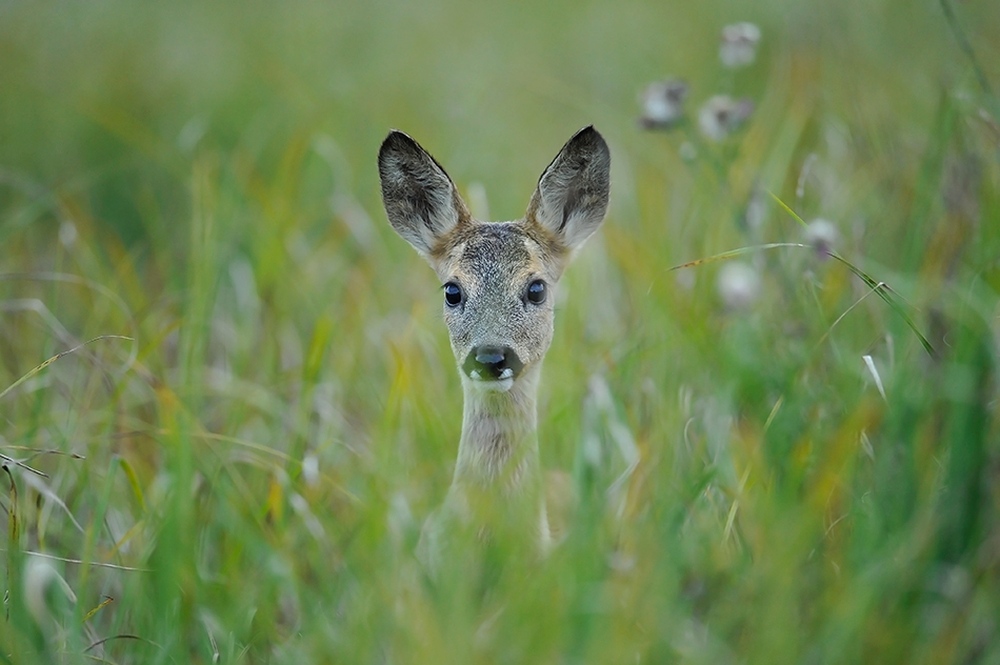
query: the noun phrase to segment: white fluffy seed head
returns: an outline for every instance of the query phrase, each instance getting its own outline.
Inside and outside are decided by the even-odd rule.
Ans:
[[[835,224],[828,220],[821,218],[817,218],[808,223],[805,233],[805,241],[814,248],[821,258],[825,258],[830,252],[834,250],[839,240],[839,232]]]
[[[650,83],[640,96],[640,103],[643,111],[639,121],[645,129],[667,129],[675,125],[682,120],[684,113],[683,104],[688,92],[688,85],[678,78]]]
[[[720,60],[725,67],[732,69],[748,66],[755,61],[757,47],[761,38],[761,31],[754,23],[742,22],[725,26],[722,32],[719,55]]]
[[[699,129],[705,137],[712,141],[722,141],[745,124],[754,111],[754,102],[748,98],[734,99],[727,95],[717,95],[710,98],[704,103],[699,111],[698,122]]]
[[[720,298],[728,309],[735,310],[741,310],[750,307],[759,297],[761,286],[761,281],[757,271],[748,264],[739,262],[731,262],[723,266],[719,273],[717,280],[717,287]]]

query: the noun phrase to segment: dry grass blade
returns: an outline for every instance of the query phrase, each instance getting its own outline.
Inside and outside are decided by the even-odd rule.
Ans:
[[[869,275],[834,251],[830,251],[829,255],[846,266],[853,273],[863,281],[887,304],[899,315],[919,340],[927,353],[933,358],[938,357],[935,349],[917,327],[898,300],[899,296],[884,282],[877,281]]]
[[[62,283],[81,286],[91,290],[112,302],[124,315],[132,330],[137,330],[137,324],[130,309],[122,297],[111,288],[97,281],[73,274],[42,271],[44,272],[12,273],[0,274],[0,281],[32,281]],[[138,357],[139,350],[137,344],[133,344],[126,361],[123,365],[123,369],[129,369]],[[134,338],[127,338],[134,343]]]
[[[272,457],[290,464],[301,465],[302,461],[294,458],[288,454],[267,445],[258,443],[237,437],[202,430],[192,434],[209,442],[217,442],[235,445],[253,453],[258,453],[268,457]],[[340,494],[354,503],[360,504],[362,499],[340,483],[336,483],[335,487]],[[170,435],[170,430],[163,429],[156,433],[163,435]],[[260,467],[265,468],[271,468],[271,465],[261,462]],[[262,460],[263,456],[257,459]]]
[[[767,244],[742,247],[724,252],[671,267],[670,271],[699,266],[713,262],[727,260],[758,251],[778,248],[789,247],[807,248],[810,246],[802,243],[769,243]]]
[[[105,607],[109,605],[114,602],[114,598],[110,596],[105,596],[105,598],[96,606],[87,612],[83,617],[82,622],[86,623],[88,621],[100,611]]]
[[[20,377],[16,381],[0,392],[0,400],[24,382],[36,375],[61,358],[79,351],[87,346],[100,341],[112,339],[131,341],[135,341],[134,338],[120,335],[101,335],[90,339],[83,343],[65,351],[59,353],[49,358]]]
[[[153,572],[153,570],[148,568],[141,568],[103,562],[85,561],[78,559],[57,556],[41,552],[25,550],[24,554],[36,557],[54,560],[59,562],[77,565],[81,565],[85,564],[89,566],[131,572],[145,572],[143,573]]]
[[[2,454],[0,454],[0,462],[5,468],[9,465],[15,466],[45,478],[50,477],[43,472],[28,465],[21,460],[17,460]]]
[[[150,640],[137,635],[127,634],[119,634],[103,638],[89,645],[84,651],[86,652],[101,646],[110,641],[115,640],[132,640],[142,642],[158,648],[163,648],[158,644]]]
[[[14,450],[32,453],[20,459],[21,462],[28,462],[44,455],[48,455],[65,456],[75,460],[85,460],[86,456],[77,453],[54,449],[35,449],[28,446],[5,446],[4,448],[8,450]]]
[[[880,374],[875,366],[874,361],[871,355],[865,354],[863,359],[869,372],[872,376],[875,382],[877,388],[884,401],[888,402]]]
[[[52,488],[39,478],[34,476],[29,475],[24,477],[26,484],[32,489],[52,502],[61,509],[71,522],[76,529],[81,533],[85,532],[84,528],[72,513],[68,505],[56,493]]]

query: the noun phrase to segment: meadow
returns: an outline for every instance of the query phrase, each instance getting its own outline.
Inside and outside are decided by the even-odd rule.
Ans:
[[[1000,437],[997,375],[1000,305],[1000,5],[982,0],[905,0],[495,3],[295,0],[284,3],[9,0],[0,4],[0,546],[0,663],[1000,663]],[[605,135],[612,152],[611,205],[603,227],[581,252],[560,285],[555,339],[543,370],[539,426],[543,467],[568,476],[574,497],[564,542],[543,559],[472,546],[452,551],[437,579],[414,556],[422,523],[448,492],[461,424],[462,391],[441,315],[441,284],[385,221],[375,155],[390,127],[409,132],[441,162],[481,218],[520,217],[541,171],[573,131],[591,123]],[[761,30],[753,62],[730,67],[719,58],[722,28],[743,20]],[[647,85],[677,78],[686,82],[678,119],[651,121]],[[705,105],[717,94],[744,101],[718,128],[706,127]]]

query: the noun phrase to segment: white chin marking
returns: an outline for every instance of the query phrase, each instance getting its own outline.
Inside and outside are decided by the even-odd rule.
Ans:
[[[508,392],[513,385],[514,381],[513,376],[496,380],[482,380],[476,377],[477,372],[474,372],[470,382],[476,389],[487,392]]]

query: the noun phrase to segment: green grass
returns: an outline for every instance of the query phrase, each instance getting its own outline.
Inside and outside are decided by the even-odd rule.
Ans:
[[[1000,438],[996,377],[1000,256],[1000,8],[990,2],[503,3],[233,3],[15,2],[0,5],[0,487],[5,613],[0,619],[0,663],[1000,663]],[[543,384],[540,434],[544,467],[571,472],[579,499],[566,541],[542,562],[469,545],[455,549],[444,579],[432,582],[413,556],[422,523],[446,493],[460,429],[461,392],[440,314],[440,293],[431,271],[388,227],[379,201],[375,153],[389,127],[403,128],[437,156],[465,194],[483,186],[492,219],[519,217],[541,170],[574,130],[593,122],[612,145],[610,216],[565,277]],[[639,130],[636,96],[648,82],[675,75],[689,81],[688,124],[669,133]],[[719,146],[697,138],[697,106],[716,92],[752,98],[757,107],[746,129]],[[768,192],[805,220],[830,219],[839,230],[838,262],[808,247],[771,248],[675,270],[681,264],[770,243],[806,243],[802,227]],[[764,35],[755,65],[724,71],[716,57],[721,26],[741,19],[757,22]],[[727,307],[719,293],[719,272],[738,261],[756,272],[760,291],[746,307]],[[31,618],[36,593],[49,616]]]

